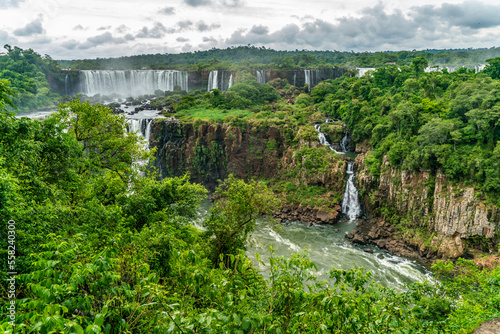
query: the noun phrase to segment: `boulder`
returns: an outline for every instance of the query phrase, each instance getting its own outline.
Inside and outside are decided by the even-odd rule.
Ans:
[[[495,318],[484,322],[476,329],[471,333],[473,334],[496,334],[500,333],[500,318]]]

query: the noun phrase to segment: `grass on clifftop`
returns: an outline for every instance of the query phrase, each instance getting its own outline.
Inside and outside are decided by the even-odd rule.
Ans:
[[[252,112],[248,110],[232,109],[228,110],[215,108],[215,109],[206,108],[206,107],[198,105],[199,106],[194,106],[188,109],[183,110],[176,113],[176,117],[190,117],[203,119],[214,120],[221,120],[229,115],[234,115],[243,117],[252,115]]]

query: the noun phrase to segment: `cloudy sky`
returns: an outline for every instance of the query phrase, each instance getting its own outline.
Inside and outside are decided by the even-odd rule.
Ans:
[[[500,0],[469,1],[403,0],[385,0],[377,2],[366,0],[320,0],[316,1],[290,0],[84,0],[0,0],[0,45],[8,44],[33,49],[41,54],[48,54],[56,59],[69,59],[122,56],[152,53],[176,53],[250,44],[284,50],[306,49],[311,50],[367,51],[406,50],[434,48],[459,48],[500,46]]]

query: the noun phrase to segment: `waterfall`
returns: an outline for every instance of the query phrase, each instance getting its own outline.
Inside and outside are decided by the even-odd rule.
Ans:
[[[257,81],[261,84],[265,84],[266,82],[266,71],[262,70],[258,70],[260,71],[256,71]]]
[[[107,95],[115,93],[124,96],[138,96],[148,94],[153,94],[155,90],[172,91],[176,85],[180,86],[182,90],[188,91],[188,71],[162,70],[82,70],[80,72],[82,77],[81,81],[82,93],[91,96],[96,94]]]
[[[347,129],[346,128],[344,137],[341,139],[340,146],[342,152],[346,152],[348,151],[349,141],[350,141],[349,138]]]
[[[209,91],[213,89],[217,89],[221,91],[226,91],[234,84],[232,75],[229,71],[223,70],[214,70],[210,72],[208,80],[207,91]]]
[[[294,76],[293,81],[294,79],[294,84],[293,84],[295,88],[296,86],[296,72],[294,72]]]
[[[64,82],[65,86],[65,95],[69,95],[70,94],[69,90],[70,92],[69,85],[69,76],[70,75],[66,74]]]
[[[207,91],[211,91],[213,89],[219,89],[218,86],[218,71],[211,71],[209,75],[208,82],[208,86]]]
[[[143,118],[145,119],[129,119],[127,120],[128,126],[128,133],[137,132],[146,140],[145,148],[149,150],[149,142],[151,131],[151,127],[153,123],[153,119],[149,119]]]
[[[348,133],[347,128],[345,134],[340,143],[340,151],[338,151],[330,144],[326,138],[325,134],[321,131],[321,126],[322,125],[318,124],[313,125],[318,133],[318,138],[321,144],[325,146],[328,146],[331,150],[335,152],[335,153],[342,154],[348,151],[349,141]],[[330,122],[327,118],[326,123]]]
[[[311,70],[304,69],[306,70],[304,70],[305,84],[308,85],[308,89],[310,92],[311,86]]]
[[[347,168],[348,179],[346,185],[342,203],[342,213],[348,216],[350,221],[352,221],[358,217],[361,213],[361,207],[359,202],[359,198],[358,191],[355,185],[354,163],[349,161]]]
[[[364,76],[368,71],[374,71],[377,69],[375,68],[361,68],[357,67],[355,68],[358,72],[359,73],[355,76],[359,78],[360,78]]]

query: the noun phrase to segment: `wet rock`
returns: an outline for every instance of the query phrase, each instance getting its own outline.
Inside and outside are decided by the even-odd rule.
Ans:
[[[364,252],[372,254],[375,252],[372,250],[373,249],[368,248],[364,249]]]
[[[385,258],[383,254],[379,254],[378,253],[377,258],[382,259],[384,259]]]

